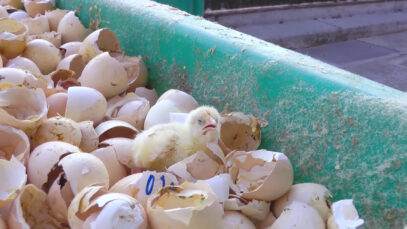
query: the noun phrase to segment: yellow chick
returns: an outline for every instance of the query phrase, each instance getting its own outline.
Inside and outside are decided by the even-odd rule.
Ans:
[[[173,164],[180,161],[193,154],[199,151],[205,151],[208,143],[217,142],[220,136],[220,116],[218,112],[215,108],[207,106],[201,106],[190,112],[187,117],[185,123],[174,123],[162,124],[154,126],[149,129],[144,131],[136,136],[133,147],[133,158],[136,165],[149,170],[164,171]]]

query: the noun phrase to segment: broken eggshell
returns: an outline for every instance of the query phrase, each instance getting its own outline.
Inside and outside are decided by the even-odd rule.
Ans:
[[[53,31],[49,31],[51,32],[46,32],[39,34],[29,35],[28,38],[28,42],[32,40],[39,39],[47,40],[48,41],[53,44],[56,48],[59,48],[61,46],[62,38],[60,33]]]
[[[127,91],[132,92],[138,87],[142,87],[146,86],[148,78],[147,77],[147,68],[141,57],[142,56],[137,56],[133,57],[121,55],[121,56],[116,57],[116,58],[124,67],[127,73],[129,87]]]
[[[74,11],[71,11],[64,15],[64,16],[60,21],[58,27],[57,32],[61,34],[62,36],[62,43],[64,43],[76,41],[81,41],[85,39],[92,31],[90,29],[86,29],[82,23],[77,16],[76,16]]]
[[[54,9],[55,7],[55,0],[24,0],[24,6],[26,11],[29,15],[30,17],[34,17],[38,14],[42,14],[41,15],[45,14],[46,11],[50,11]]]
[[[13,7],[17,9],[19,9],[23,8],[23,4],[22,0],[1,0],[0,3],[3,6],[8,6],[6,5]]]
[[[33,61],[29,59],[24,57],[19,56],[12,59],[8,60],[6,67],[13,68],[15,68],[28,71],[32,74],[37,75],[42,75],[38,67]],[[2,73],[1,75],[3,75]]]
[[[197,102],[192,96],[185,92],[180,90],[174,89],[170,89],[163,93],[159,98],[157,102],[158,103],[162,101],[167,100],[172,101],[177,108],[182,112],[189,113],[187,112],[191,111],[195,109],[199,106]]]
[[[95,130],[99,137],[99,141],[101,142],[105,140],[110,138],[123,137],[133,139],[139,132],[138,130],[128,123],[123,121],[117,120],[110,120],[100,123],[95,129]]]
[[[136,199],[146,208],[148,197],[159,192],[162,188],[178,184],[177,180],[174,175],[170,174],[170,173],[149,171],[145,171],[141,173],[136,173],[129,176],[123,178],[117,182],[110,188],[109,192],[113,192],[122,193],[129,195]]]
[[[97,125],[103,118],[107,109],[107,102],[104,96],[100,92],[93,88],[85,87],[73,86],[68,88],[68,95],[65,114],[65,117],[69,118],[77,122],[85,121],[88,120],[92,121]]]
[[[73,55],[68,56],[61,60],[58,65],[56,69],[66,69],[71,70],[75,72],[77,76],[80,76],[85,66],[85,63],[82,58],[81,55],[77,54],[73,54]]]
[[[40,71],[44,74],[48,74],[55,70],[57,66],[61,59],[61,55],[59,49],[54,46],[53,44],[48,41],[41,39],[37,39],[31,41],[27,43],[26,48],[24,51],[23,56],[31,60],[39,67]]]
[[[237,194],[247,199],[254,199],[268,201],[274,200],[285,194],[290,188],[293,182],[293,169],[289,160],[285,154],[281,153],[264,150],[258,150],[247,152],[239,151],[235,151],[226,157],[228,170],[232,178],[238,189]]]
[[[305,203],[293,201],[289,205],[285,207],[282,213],[272,225],[269,229],[308,229],[312,228],[313,229],[325,229],[325,224],[323,220],[319,214],[314,208],[310,206]]]
[[[289,191],[274,202],[273,207],[273,211],[276,217],[279,217],[285,207],[289,205],[292,201],[302,202],[307,204],[316,209],[324,221],[325,223],[330,213],[330,207],[327,202],[332,196],[331,195],[327,188],[322,185],[313,183],[302,183],[298,184],[292,185]]]
[[[234,195],[230,195],[229,199],[225,200],[224,203],[224,208],[225,210],[236,211],[241,211],[241,213],[248,217],[254,222],[258,222],[262,221],[266,219],[270,211],[270,202],[255,200],[250,200],[250,201],[240,197]]]
[[[172,101],[168,100],[160,102],[158,102],[153,106],[151,107],[146,116],[144,124],[144,130],[146,130],[150,128],[155,125],[160,124],[168,123],[171,121],[170,118],[170,114],[173,113],[186,113],[178,109]]]
[[[68,209],[69,204],[70,204],[74,197],[74,195],[72,192],[69,182],[66,182],[65,174],[61,173],[55,180],[51,186],[48,192],[47,196],[47,200],[52,211],[52,215],[59,221],[66,224],[68,223],[67,219]]]
[[[0,52],[6,57],[10,59],[22,54],[26,46],[27,28],[23,24],[16,20],[12,19],[0,19]]]
[[[2,83],[6,82],[11,84],[17,87],[20,87],[24,86],[28,88],[40,88],[44,89],[47,87],[47,83],[45,79],[44,78],[40,78],[40,73],[37,77],[25,70],[9,67],[3,67],[5,68],[0,68],[0,83]]]
[[[158,94],[155,89],[150,89],[143,87],[137,87],[134,92],[135,94],[148,100],[150,104],[150,106],[152,106],[157,102],[158,98]]]
[[[133,161],[133,139],[126,138],[120,137],[115,137],[117,138],[113,138],[107,139],[100,143],[100,147],[107,146],[111,146],[115,149],[116,153],[116,155],[121,164],[125,165],[126,166],[131,169],[135,166],[134,162]]]
[[[332,213],[329,217],[327,223],[327,228],[330,229],[355,229],[364,224],[364,220],[359,218],[359,216],[352,199],[344,199],[346,200],[342,200],[334,202],[331,207],[332,211]]]
[[[69,12],[68,10],[56,9],[54,10],[45,12],[45,16],[47,17],[51,31],[57,31],[59,23],[64,16]]]
[[[120,48],[120,43],[118,39],[114,33],[110,29],[104,28],[95,31],[88,35],[83,41],[81,46],[79,50],[79,54],[81,54],[84,58],[85,62],[88,62],[95,57],[100,54],[104,52],[109,52],[113,56],[117,54],[121,53]],[[127,73],[126,78],[127,80]]]
[[[82,42],[69,42],[60,46],[60,50],[63,58],[65,58],[69,56],[74,54],[78,54],[79,52],[80,47],[82,44]]]
[[[14,200],[17,195],[19,190],[26,184],[27,180],[26,168],[24,166],[19,160],[12,156],[10,160],[0,159],[0,209],[5,207]]]
[[[47,103],[49,108],[48,111],[47,117],[49,118],[57,116],[65,116],[65,112],[67,101],[68,96],[67,93],[63,92],[59,92],[61,93],[56,93],[51,95],[47,97]]]
[[[256,223],[256,228],[259,229],[266,229],[270,227],[276,220],[276,218],[273,213],[274,212],[269,212],[269,213],[265,219]]]
[[[244,215],[238,212],[234,211],[225,211],[223,216],[222,223],[222,229],[256,229],[256,226],[251,222],[249,218],[248,218]]]
[[[10,160],[13,156],[26,166],[29,157],[30,149],[30,143],[28,138],[26,134],[22,130],[16,129],[10,126],[4,125],[0,125],[0,159]]]
[[[80,149],[85,152],[90,152],[97,149],[99,144],[99,138],[93,126],[93,122],[91,121],[83,121],[79,123],[79,125],[82,135],[82,137],[80,145]]]
[[[215,195],[209,185],[199,180],[197,183],[192,183],[186,182],[178,186],[171,186],[161,189],[161,191],[153,195],[148,199],[147,206],[147,212],[152,228],[161,229],[173,229],[193,228],[197,229],[210,228],[222,228],[222,222],[223,208]]]
[[[20,20],[20,22],[26,26],[28,30],[28,35],[32,35],[41,34],[48,32],[50,32],[50,28],[49,25],[48,20],[44,15],[40,15],[33,18],[28,18]]]

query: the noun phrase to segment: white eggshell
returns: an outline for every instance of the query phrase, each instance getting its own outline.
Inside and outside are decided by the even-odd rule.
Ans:
[[[127,168],[122,164],[118,161],[115,150],[112,146],[108,146],[106,147],[102,147],[93,151],[90,153],[100,159],[104,164],[109,174],[109,186],[113,186],[116,182],[123,178],[127,175]]]
[[[12,156],[10,160],[0,159],[0,209],[6,206],[11,202],[12,202],[17,195],[19,190],[24,186],[27,180],[26,169],[22,163],[13,156]]]
[[[80,76],[85,66],[86,65],[81,56],[82,55],[77,54],[73,54],[73,55],[68,56],[61,60],[57,67],[57,69],[66,69],[71,70],[75,72],[77,76]]]
[[[128,123],[123,121],[117,120],[111,120],[100,123],[95,129],[95,130],[99,137],[99,141],[101,142],[109,138],[124,137],[132,139],[140,132],[138,130]]]
[[[59,23],[64,16],[70,11],[67,10],[56,9],[54,10],[45,12],[45,16],[47,17],[49,24],[51,30],[53,31],[57,31]]]
[[[23,19],[29,18],[30,17],[26,12],[22,10],[17,10],[19,11],[16,11],[12,13],[10,13],[8,17],[9,19],[13,19],[19,21]]]
[[[19,69],[18,68],[4,67],[5,68],[0,68],[0,83],[2,83],[6,82],[16,86],[25,86],[29,88],[47,88],[46,81],[45,81],[25,70]]]
[[[160,96],[157,102],[158,103],[165,100],[169,100],[173,102],[176,107],[182,112],[188,113],[189,112],[195,109],[199,106],[197,102],[192,96],[187,93],[180,90],[174,89],[170,89],[164,93]]]
[[[54,141],[61,141],[69,143],[76,146],[79,146],[82,138],[82,135],[79,124],[70,119],[58,116],[47,119],[43,122],[39,127],[36,132],[33,141],[33,146],[35,147],[45,142]]]
[[[248,201],[239,197],[234,198],[234,194],[230,196],[233,197],[224,201],[224,209],[227,210],[237,211],[241,211],[241,213],[250,218],[253,222],[258,222],[262,221],[266,219],[270,211],[270,202],[255,200]],[[233,186],[230,187],[233,189]]]
[[[327,229],[355,229],[359,227],[364,224],[364,220],[359,218],[359,216],[352,199],[344,199],[346,200],[342,200],[334,202],[331,207],[332,211],[332,213],[327,222]]]
[[[68,96],[65,114],[66,117],[78,122],[89,120],[95,123],[99,123],[103,118],[107,109],[107,102],[104,96],[98,91],[92,88],[86,87],[73,87],[68,87]]]
[[[113,138],[107,139],[102,142],[101,141],[101,146],[111,146],[115,149],[116,153],[116,155],[121,164],[125,164],[128,168],[132,168],[134,167],[133,156],[133,139],[126,138],[120,137],[116,137],[118,138]]]
[[[30,18],[22,19],[20,22],[24,24],[28,29],[28,34],[31,35],[40,34],[48,32],[50,32],[50,28],[49,26],[48,19],[43,15],[39,15],[34,18]]]
[[[38,34],[30,35],[29,35],[27,40],[28,42],[32,40],[39,39],[47,40],[48,41],[53,44],[56,48],[59,48],[61,45],[62,41],[62,37],[60,33],[53,31],[49,32],[46,32]]]
[[[62,35],[62,43],[64,43],[76,41],[82,41],[89,34],[90,34],[91,30],[84,27],[82,23],[77,16],[76,16],[74,11],[70,11],[60,20],[57,31]]]
[[[41,75],[41,72],[38,67],[33,61],[29,59],[24,57],[19,56],[12,59],[8,60],[6,67],[12,68],[16,68],[28,71],[32,74]]]
[[[269,212],[269,213],[265,219],[261,221],[260,221],[257,223],[256,224],[257,229],[266,229],[270,227],[276,220],[276,218],[273,213],[274,212]]]
[[[48,192],[47,196],[47,200],[48,204],[52,211],[52,215],[59,221],[66,224],[68,223],[67,218],[68,207],[74,197],[74,195],[72,192],[69,182],[65,182],[66,178],[64,174],[60,174],[55,180],[51,186]]]
[[[61,55],[59,49],[54,46],[53,44],[48,41],[40,39],[36,39],[31,41],[27,43],[26,48],[24,51],[23,56],[27,58],[32,60],[39,68],[43,74],[48,74],[55,70],[58,64],[61,59]]]
[[[256,229],[256,226],[244,215],[238,212],[234,211],[225,211],[222,221],[222,229]]]
[[[137,87],[134,92],[137,95],[141,97],[145,98],[150,102],[150,106],[152,106],[156,103],[158,99],[158,95],[155,89],[148,89],[144,87]]]
[[[60,46],[60,48],[62,55],[64,58],[74,54],[78,54],[79,52],[80,47],[82,44],[82,42],[77,42],[78,41],[74,42],[69,42],[64,44]]]
[[[9,15],[6,8],[2,6],[0,6],[0,18],[8,18]]]
[[[27,135],[21,130],[5,125],[0,125],[0,159],[5,159],[10,160],[13,156],[17,159],[26,166],[29,157],[30,149],[30,143]]]
[[[63,92],[59,92],[61,93],[56,93],[51,95],[47,97],[47,103],[49,108],[48,111],[47,117],[49,118],[57,116],[65,116],[65,113],[67,102],[68,97],[67,93]]]
[[[148,76],[147,68],[144,62],[140,56],[138,56],[132,57],[128,56],[121,55],[115,58],[124,66],[124,67],[127,73],[128,81],[129,86],[128,91],[133,91],[138,87],[142,87],[146,86],[148,80]]]
[[[82,139],[79,147],[80,147],[81,150],[85,152],[90,152],[96,149],[98,149],[97,148],[99,144],[99,137],[96,132],[93,126],[93,122],[91,121],[83,121],[79,123],[79,124],[82,135]]]
[[[85,61],[88,62],[96,56],[104,52],[108,52],[113,55],[116,53],[120,53],[120,43],[115,34],[110,30],[106,28],[102,28],[104,29],[99,29],[95,31],[90,34],[84,39],[80,48],[79,53],[83,56]]]
[[[182,111],[178,108],[177,108],[173,102],[169,100],[164,100],[166,101],[158,102],[153,106],[152,106],[147,114],[144,124],[144,130],[146,130],[150,128],[155,125],[160,124],[169,123],[170,121],[170,113],[182,113]]]
[[[47,11],[53,10],[55,7],[55,0],[39,0],[41,1],[35,0],[24,0],[24,6],[27,12],[31,17],[34,17],[38,14],[42,14],[43,15]]]

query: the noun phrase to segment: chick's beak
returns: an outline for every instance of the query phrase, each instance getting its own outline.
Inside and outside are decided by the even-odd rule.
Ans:
[[[209,120],[207,120],[206,124],[203,129],[203,134],[205,135],[208,131],[216,129],[217,125],[217,123],[215,119],[211,117]]]

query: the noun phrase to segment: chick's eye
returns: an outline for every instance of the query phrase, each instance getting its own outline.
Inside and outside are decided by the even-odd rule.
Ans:
[[[199,119],[198,122],[199,125],[202,125],[203,124],[203,120]]]

